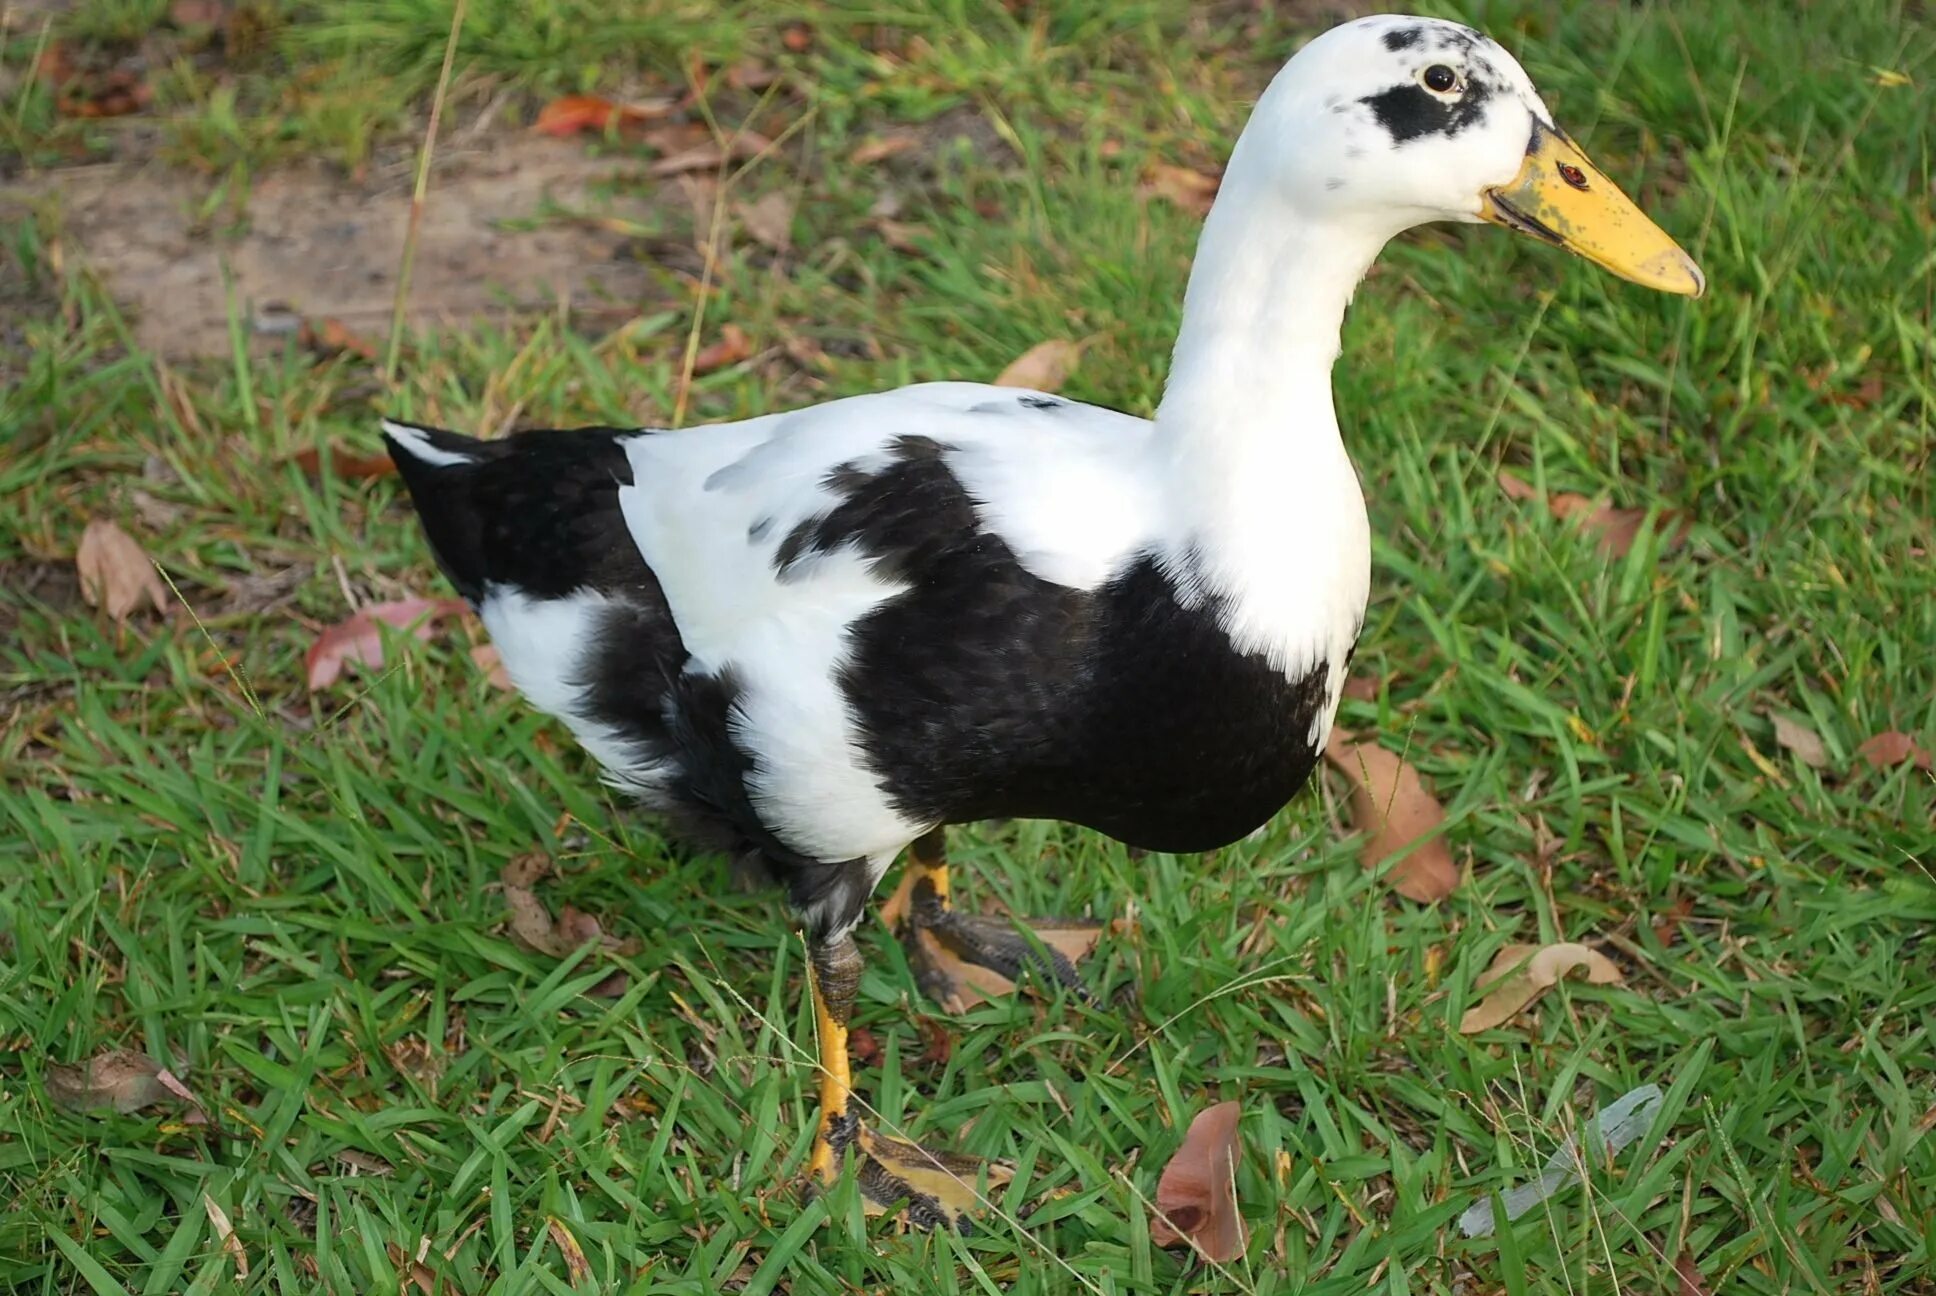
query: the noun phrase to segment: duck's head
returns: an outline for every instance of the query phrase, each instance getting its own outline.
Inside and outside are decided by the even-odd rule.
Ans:
[[[1262,166],[1245,169],[1316,219],[1364,225],[1385,236],[1418,224],[1439,220],[1488,221],[1570,250],[1631,281],[1665,291],[1698,297],[1704,278],[1693,260],[1612,183],[1558,127],[1524,70],[1502,46],[1470,28],[1437,19],[1383,15],[1343,24],[1312,40],[1291,60],[1262,101],[1244,143],[1268,154]]]

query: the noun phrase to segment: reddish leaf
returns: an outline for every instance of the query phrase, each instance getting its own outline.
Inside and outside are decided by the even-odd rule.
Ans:
[[[699,351],[694,359],[693,370],[695,375],[706,374],[747,359],[753,352],[749,337],[739,326],[729,323],[721,329],[720,339]]]
[[[917,1024],[923,1036],[924,1047],[918,1061],[929,1068],[945,1066],[952,1056],[953,1038],[943,1023],[935,1019],[923,1017],[919,1019]]]
[[[474,645],[469,654],[475,665],[485,673],[487,681],[495,688],[508,690],[516,687],[501,660],[500,652],[493,644]]]
[[[871,1031],[864,1027],[854,1027],[849,1031],[848,1046],[850,1057],[857,1066],[878,1066],[882,1057],[881,1047]]]
[[[1545,501],[1548,512],[1557,520],[1573,520],[1577,525],[1596,534],[1602,549],[1611,557],[1623,557],[1631,550],[1647,517],[1647,510],[1618,508],[1602,500],[1593,500],[1574,492],[1558,492]],[[1510,470],[1501,468],[1495,477],[1502,492],[1515,501],[1535,500],[1540,496],[1538,490]],[[1686,536],[1689,524],[1670,513],[1663,515],[1658,525],[1664,529],[1664,544],[1668,549],[1678,545]]]
[[[1381,681],[1374,678],[1363,676],[1349,676],[1342,687],[1341,692],[1344,697],[1363,702],[1371,703],[1377,701],[1382,687]]]
[[[782,34],[782,42],[788,50],[797,53],[806,51],[813,45],[813,35],[811,27],[807,23],[797,21],[787,25]]]
[[[1246,1230],[1235,1199],[1234,1174],[1239,1150],[1238,1127],[1241,1109],[1237,1102],[1223,1102],[1206,1109],[1193,1119],[1181,1146],[1164,1168],[1158,1184],[1151,1227],[1151,1241],[1166,1248],[1186,1242],[1213,1263],[1230,1263],[1243,1255],[1247,1245]]]
[[[1359,851],[1366,868],[1380,867],[1393,856],[1401,856],[1387,876],[1397,893],[1414,900],[1433,901],[1449,896],[1457,887],[1460,876],[1444,837],[1435,833],[1443,821],[1443,811],[1411,764],[1374,743],[1352,743],[1335,729],[1326,745],[1325,756],[1351,779],[1351,818],[1356,828],[1371,833]]]
[[[427,599],[415,597],[401,600],[367,605],[345,620],[325,629],[309,649],[305,659],[308,687],[313,691],[334,685],[350,662],[374,667],[382,665],[382,626],[410,630],[418,639],[428,641],[438,619],[463,612],[467,606],[461,599]]]
[[[557,137],[567,137],[586,131],[602,132],[614,126],[621,129],[666,116],[676,107],[673,100],[619,103],[598,96],[577,95],[562,97],[549,103],[541,110],[533,128],[536,132]]]
[[[1509,469],[1501,468],[1497,474],[1497,481],[1503,493],[1513,500],[1518,501],[1532,500],[1538,497],[1537,489]]]
[[[164,614],[169,606],[169,591],[140,545],[111,521],[98,518],[88,523],[76,554],[76,568],[82,593],[89,605],[103,608],[118,624],[126,621],[131,614],[147,605]]]
[[[1684,1249],[1676,1259],[1674,1264],[1677,1280],[1677,1296],[1709,1296],[1709,1291],[1704,1277],[1691,1254]]]
[[[1891,768],[1906,763],[1912,763],[1921,770],[1930,770],[1934,762],[1930,751],[1922,747],[1907,733],[1891,730],[1874,735],[1859,746],[1856,752],[1867,764],[1876,769]]]
[[[337,318],[327,317],[318,322],[303,320],[298,329],[298,341],[306,348],[324,357],[348,353],[354,354],[368,361],[374,361],[378,352],[375,344],[353,332]]]
[[[1056,339],[1037,343],[1008,365],[993,381],[998,386],[1026,388],[1046,392],[1055,392],[1064,384],[1079,360],[1080,347],[1072,341]]]
[[[364,454],[332,448],[307,447],[292,454],[291,459],[310,477],[319,479],[326,474],[347,480],[360,480],[386,477],[396,474],[396,466],[386,453]]]
[[[172,0],[168,12],[169,22],[176,27],[221,27],[228,21],[229,7],[227,0]]]

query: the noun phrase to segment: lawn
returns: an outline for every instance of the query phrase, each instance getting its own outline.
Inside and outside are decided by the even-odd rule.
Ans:
[[[704,132],[758,131],[773,147],[681,182],[649,175],[656,146],[635,131],[554,142],[612,160],[594,206],[544,219],[618,227],[644,277],[636,298],[427,322],[367,355],[258,332],[239,303],[222,355],[162,360],[66,225],[57,167],[117,161],[191,178],[211,237],[233,233],[254,188],[298,164],[377,193],[401,222],[452,24],[451,0],[244,3],[219,39],[169,26],[165,0],[17,6],[0,35],[0,175],[33,191],[0,232],[0,1282],[22,1292],[1552,1292],[1936,1291],[1936,774],[1858,752],[1887,731],[1936,749],[1936,212],[1936,28],[1918,3],[1429,3],[1515,48],[1565,126],[1703,264],[1711,289],[1699,302],[1650,294],[1497,229],[1425,230],[1391,247],[1353,305],[1336,397],[1376,534],[1372,604],[1341,724],[1410,758],[1443,800],[1459,890],[1420,905],[1363,867],[1335,773],[1252,839],[1206,857],[1136,856],[1088,831],[1029,821],[952,830],[970,903],[1119,920],[1084,973],[1100,1002],[1020,994],[949,1017],[923,998],[885,928],[863,928],[861,1094],[890,1122],[1019,1167],[974,1235],[919,1235],[864,1216],[852,1182],[809,1202],[799,1190],[816,1114],[801,949],[776,898],[673,846],[605,789],[563,731],[488,682],[462,619],[314,692],[303,659],[320,632],[367,602],[445,593],[396,480],[304,471],[303,449],[374,450],[380,412],[467,428],[709,422],[920,379],[987,378],[1045,339],[1082,344],[1064,393],[1146,415],[1158,399],[1198,220],[1159,167],[1213,174],[1265,79],[1341,6],[1103,0],[795,4],[470,0],[443,99],[442,139],[513,143],[558,95],[681,96]],[[1218,1269],[1151,1245],[1145,1203],[1195,1111],[1238,1100],[1248,1255]],[[1666,1095],[1645,1135],[1494,1237],[1465,1239],[1455,1221],[1475,1201],[1524,1183],[1599,1107],[1648,1082]],[[1620,967],[1620,984],[1565,983],[1497,1029],[1461,1034],[1477,978],[1506,943],[1587,942]],[[117,624],[80,600],[73,555],[90,518],[114,520],[166,571],[171,613]],[[554,958],[512,938],[500,874],[535,851],[552,861],[538,898],[586,912],[622,945]],[[147,1054],[194,1093],[123,1113],[56,1101],[58,1071],[115,1045]],[[78,117],[26,70],[51,47],[98,72],[135,56],[146,102],[130,116]],[[1566,491],[1652,513],[1629,552],[1497,484],[1504,467],[1549,497]]]

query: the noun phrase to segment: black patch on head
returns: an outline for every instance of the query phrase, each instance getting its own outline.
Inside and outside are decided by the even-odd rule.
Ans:
[[[1328,191],[1338,191],[1345,187],[1346,181],[1340,177],[1332,177],[1326,179],[1324,188]]]
[[[1400,84],[1359,100],[1369,107],[1378,123],[1398,146],[1430,134],[1454,137],[1484,116],[1484,106],[1491,95],[1491,87],[1483,81],[1472,80],[1459,98],[1449,103],[1415,83]]]
[[[1026,408],[1037,410],[1044,410],[1060,408],[1066,406],[1068,402],[1056,397],[1041,395],[1025,395],[1018,398],[1019,404]]]
[[[1382,38],[1385,48],[1390,51],[1397,52],[1415,45],[1423,38],[1423,27],[1415,26],[1395,28],[1385,32]]]

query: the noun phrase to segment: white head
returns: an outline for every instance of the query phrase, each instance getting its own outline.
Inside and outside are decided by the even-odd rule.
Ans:
[[[1314,223],[1355,225],[1383,238],[1430,220],[1491,221],[1572,250],[1629,279],[1668,291],[1698,295],[1704,285],[1695,264],[1598,171],[1558,127],[1522,67],[1505,49],[1471,28],[1443,20],[1385,15],[1345,23],[1311,40],[1281,71],[1259,103],[1232,160],[1231,174],[1271,189]]]

